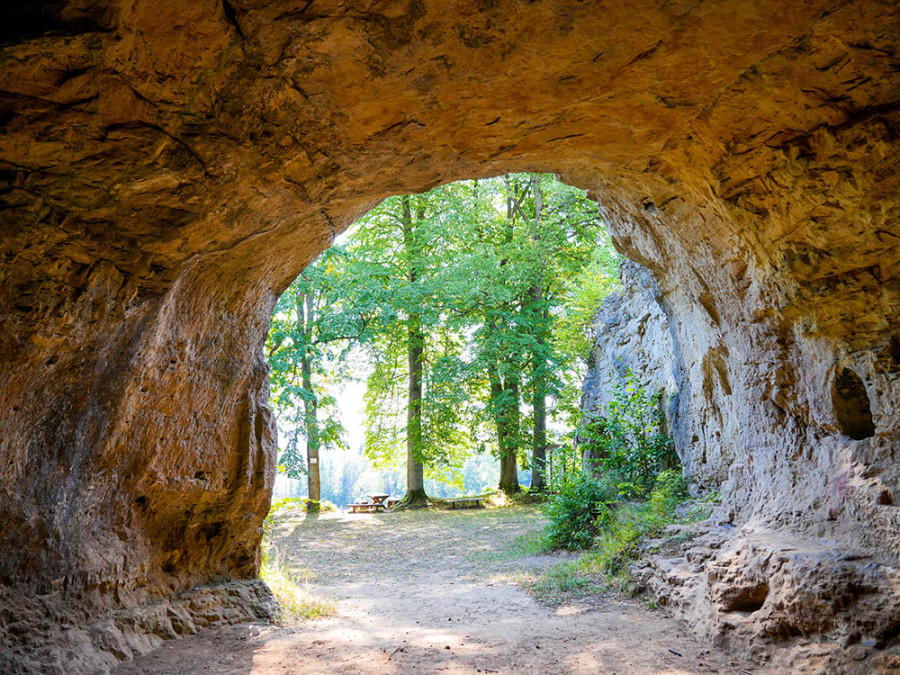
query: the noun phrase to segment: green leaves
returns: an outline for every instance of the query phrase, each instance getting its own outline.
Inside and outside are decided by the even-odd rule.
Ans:
[[[597,204],[582,191],[564,185],[551,175],[517,174],[497,178],[453,183],[422,194],[388,198],[358,221],[346,246],[331,248],[296,280],[278,302],[267,345],[271,366],[272,401],[283,422],[292,425],[282,457],[283,470],[298,476],[305,469],[296,443],[312,434],[323,447],[340,447],[342,434],[324,384],[350,377],[346,355],[363,350],[371,367],[365,400],[367,417],[366,454],[381,465],[397,464],[412,429],[414,456],[425,463],[427,474],[454,480],[472,446],[490,445],[498,455],[519,454],[532,436],[525,415],[546,406],[550,414],[574,411],[589,343],[586,332],[598,304],[615,279],[609,241],[596,248],[603,232]],[[410,347],[421,375],[421,398],[412,405],[422,418],[410,427]],[[309,409],[321,413],[323,422],[312,429]]]
[[[585,421],[579,433],[585,452],[598,459],[599,469],[616,477],[625,496],[639,496],[648,492],[653,486],[659,473],[679,465],[672,440],[666,436],[662,427],[661,394],[650,395],[640,385],[630,369],[625,369],[625,377],[617,381],[613,396],[602,416]]]

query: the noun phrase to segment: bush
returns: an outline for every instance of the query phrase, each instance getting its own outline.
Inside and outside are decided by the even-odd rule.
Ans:
[[[594,457],[597,471],[619,476],[624,496],[632,498],[644,495],[653,487],[656,476],[662,471],[675,467],[679,464],[672,440],[665,435],[662,422],[661,394],[649,395],[638,383],[632,372],[626,368],[625,377],[617,383],[612,400],[602,416],[585,420],[579,430],[582,449],[587,456]]]
[[[542,510],[550,521],[547,528],[547,542],[552,548],[574,550],[586,549],[591,546],[598,530],[598,516],[606,507],[607,503],[615,501],[617,494],[617,487],[609,478],[599,478],[582,466],[574,465],[570,471],[559,475],[555,474],[550,487],[553,494],[543,506]]]
[[[622,505],[616,508],[607,507],[598,519],[602,524],[596,544],[595,565],[608,577],[628,578],[628,565],[638,557],[639,543],[644,536],[657,536],[665,526],[675,521],[675,508],[687,495],[686,484],[680,472],[675,470],[666,470],[658,476],[653,490],[647,502]]]

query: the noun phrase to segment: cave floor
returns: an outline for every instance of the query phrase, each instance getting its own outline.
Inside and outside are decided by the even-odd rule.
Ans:
[[[363,515],[327,514],[307,519],[300,513],[280,515],[266,538],[269,557],[279,560],[314,595],[332,604],[335,615],[314,621],[285,621],[280,625],[245,624],[212,630],[166,644],[154,652],[118,667],[117,674],[211,673],[232,674],[341,673],[728,673],[764,673],[692,638],[686,627],[640,602],[602,593],[550,607],[540,605],[522,589],[522,583],[562,559],[560,555],[534,555],[534,544],[545,522],[534,506],[484,510],[409,512]]]

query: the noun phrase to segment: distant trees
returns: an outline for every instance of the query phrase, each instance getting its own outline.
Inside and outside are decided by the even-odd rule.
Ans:
[[[331,401],[316,392],[315,374],[333,374],[349,346],[362,346],[372,367],[366,394],[367,429],[365,452],[379,464],[395,463],[404,449],[407,479],[406,502],[413,505],[425,502],[424,476],[460,483],[462,462],[472,450],[489,448],[501,461],[500,489],[510,494],[519,490],[518,463],[531,467],[533,488],[541,489],[549,416],[572,415],[582,374],[572,364],[588,355],[587,329],[601,296],[614,283],[617,258],[604,238],[597,205],[583,193],[546,175],[517,174],[494,179],[453,183],[423,194],[390,198],[361,218],[346,247],[325,255],[298,278],[278,304],[269,340],[274,405],[307,441],[307,462],[317,459],[318,448],[338,443],[341,429],[327,417],[321,425],[317,416]],[[285,472],[293,471],[295,435],[281,456]],[[310,497],[315,485],[310,463]],[[291,407],[303,403],[302,417]]]
[[[367,420],[366,453],[383,464],[393,461],[400,444],[405,445],[407,484],[403,502],[410,506],[421,505],[427,501],[424,485],[425,472],[439,472],[446,467],[460,466],[468,447],[465,419],[466,405],[461,387],[463,366],[461,355],[463,341],[454,325],[446,320],[442,301],[452,293],[449,259],[453,250],[453,233],[443,226],[441,213],[452,206],[441,191],[389,199],[361,219],[348,251],[360,263],[345,270],[360,283],[376,287],[381,302],[371,328],[373,339],[365,346],[374,367],[367,383],[366,404]],[[359,275],[364,260],[366,274]]]
[[[339,375],[338,365],[349,345],[366,342],[374,304],[361,302],[357,288],[338,272],[338,262],[346,255],[341,248],[332,248],[302,273],[280,298],[273,317],[267,341],[267,354],[270,365],[270,385],[274,407],[292,427],[280,457],[279,470],[293,478],[308,477],[309,510],[317,510],[320,497],[320,475],[319,454],[321,448],[344,449],[344,430],[336,415],[327,414],[334,407],[335,401],[323,386],[327,378]],[[305,438],[305,459],[300,449],[300,438]],[[323,420],[319,418],[320,410],[327,413]]]

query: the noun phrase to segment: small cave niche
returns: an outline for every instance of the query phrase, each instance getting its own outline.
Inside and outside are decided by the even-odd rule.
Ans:
[[[836,375],[832,388],[832,401],[838,426],[843,434],[855,440],[861,440],[874,436],[875,430],[868,396],[864,383],[857,373],[848,368],[844,368]]]
[[[738,585],[721,594],[721,600],[722,610],[726,612],[739,612],[752,613],[758,611],[762,608],[769,593],[769,584],[765,581],[760,581],[757,583],[744,586]]]

